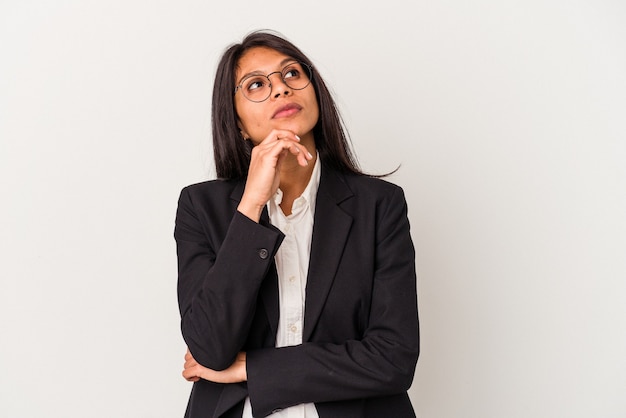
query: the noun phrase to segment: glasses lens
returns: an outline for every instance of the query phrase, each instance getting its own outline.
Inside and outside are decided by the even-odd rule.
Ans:
[[[242,92],[249,100],[253,101],[258,102],[266,100],[269,96],[271,91],[271,87],[268,79],[264,76],[252,76],[243,80],[241,86]]]
[[[303,89],[309,85],[311,78],[310,68],[304,64],[295,62],[286,66],[282,71],[282,77],[285,82],[290,88],[298,90]]]

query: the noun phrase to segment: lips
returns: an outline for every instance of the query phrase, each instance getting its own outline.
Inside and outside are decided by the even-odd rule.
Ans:
[[[289,117],[295,114],[301,110],[303,110],[301,106],[295,103],[289,103],[277,109],[273,115],[272,118],[276,119],[281,118]]]

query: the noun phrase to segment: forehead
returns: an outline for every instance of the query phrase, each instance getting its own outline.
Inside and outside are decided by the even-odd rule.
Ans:
[[[281,63],[290,57],[273,49],[265,47],[255,47],[246,51],[239,59],[236,71],[236,78],[238,79],[243,75],[254,71],[267,72],[275,71],[279,67]]]

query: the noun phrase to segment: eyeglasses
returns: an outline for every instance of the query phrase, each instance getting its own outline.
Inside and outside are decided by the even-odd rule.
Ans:
[[[294,61],[285,66],[281,71],[277,71],[264,75],[250,75],[243,79],[239,85],[235,87],[234,95],[239,89],[248,100],[255,102],[263,102],[269,98],[272,90],[272,84],[270,78],[273,74],[280,74],[282,81],[290,88],[296,90],[301,90],[305,88],[310,84],[312,77],[312,71],[310,66],[304,63]]]

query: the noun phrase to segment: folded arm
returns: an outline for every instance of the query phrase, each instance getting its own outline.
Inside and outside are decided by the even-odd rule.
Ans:
[[[225,223],[228,227],[223,237],[211,236],[213,240],[221,239],[220,243],[210,241],[188,192],[184,189],[180,197],[176,220],[175,236],[177,244],[179,270],[178,293],[183,337],[193,356],[200,364],[215,370],[224,370],[232,364],[244,345],[255,313],[259,289],[263,280],[266,276],[283,235],[273,227],[256,223],[238,212],[234,212],[231,219],[226,218]]]

